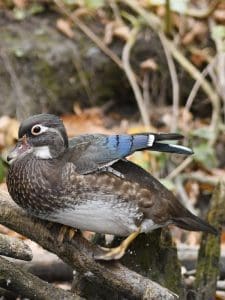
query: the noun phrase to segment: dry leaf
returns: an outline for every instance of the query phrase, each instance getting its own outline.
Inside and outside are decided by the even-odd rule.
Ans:
[[[104,43],[107,45],[111,44],[113,37],[113,33],[114,23],[116,22],[108,22],[110,23],[106,24],[105,28],[104,39]]]
[[[196,51],[193,51],[190,58],[194,65],[198,66],[196,67],[201,67],[201,66],[209,61],[209,55],[205,52],[207,51],[201,51],[203,50],[196,49]]]
[[[124,25],[116,26],[114,30],[114,35],[119,38],[125,41],[127,41],[130,35],[130,31],[129,27],[123,24]]]
[[[22,9],[26,7],[28,3],[27,0],[13,0],[14,5],[18,8]]]
[[[213,16],[215,20],[221,24],[225,24],[225,10],[223,9],[224,10],[220,9],[218,9],[214,11]]]
[[[92,10],[90,10],[85,7],[79,7],[81,8],[77,8],[74,12],[73,14],[77,17],[81,18],[82,17],[86,17],[84,16],[91,15],[89,16],[93,15],[91,11]]]
[[[71,23],[69,21],[59,18],[61,19],[58,19],[56,23],[56,27],[64,34],[68,37],[71,38],[75,37],[74,36],[74,33],[71,27]]]
[[[0,148],[8,147],[14,144],[17,139],[18,134],[19,122],[15,119],[13,119],[7,116],[2,116],[0,119]]]
[[[72,137],[76,135],[87,133],[102,133],[106,134],[111,132],[104,127],[103,115],[102,114],[99,108],[92,108],[88,109],[84,109],[82,113],[81,112],[77,115],[66,115],[62,116],[62,119],[66,128],[69,137]]]
[[[156,60],[150,59],[148,59],[144,61],[140,64],[141,69],[146,70],[151,70],[156,71],[158,68],[158,64],[154,61]]]
[[[105,30],[104,41],[107,45],[111,43],[114,36],[121,39],[125,41],[129,38],[130,32],[130,28],[123,23],[118,21],[111,21],[113,22],[108,22],[105,27]]]
[[[196,39],[203,41],[206,37],[207,35],[208,29],[205,23],[201,22],[196,22],[195,21],[194,26],[192,26],[190,31],[187,33],[185,35],[182,40],[183,45],[187,45],[191,43]]]

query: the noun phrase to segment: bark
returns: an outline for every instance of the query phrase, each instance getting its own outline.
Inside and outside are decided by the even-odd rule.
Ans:
[[[54,227],[50,229],[47,225],[48,223],[29,216],[24,211],[14,204],[7,192],[0,191],[0,223],[24,235],[33,240],[49,251],[54,253],[76,270],[82,274],[88,274],[87,279],[96,283],[103,287],[118,291],[122,295],[129,299],[141,299],[150,290],[152,295],[147,299],[177,299],[176,295],[167,289],[152,281],[145,277],[140,275],[135,272],[130,270],[122,265],[118,262],[107,262],[101,263],[97,262],[93,259],[93,255],[99,248],[86,240],[79,235],[76,235],[72,241],[65,240],[60,244],[57,239],[58,230],[54,230],[57,228],[59,229],[61,225]]]
[[[8,256],[14,258],[28,261],[32,260],[32,252],[29,246],[27,245],[22,241],[16,238],[7,236],[2,234],[0,234],[0,255]]]

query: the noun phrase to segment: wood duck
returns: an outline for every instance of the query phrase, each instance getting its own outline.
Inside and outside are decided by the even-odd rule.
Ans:
[[[135,164],[124,158],[135,151],[147,149],[154,151],[172,152],[184,154],[191,154],[192,150],[182,146],[163,143],[162,140],[176,140],[183,137],[178,134],[160,134],[148,133],[129,135],[114,135],[90,134],[78,136],[68,140],[66,131],[62,122],[57,116],[49,114],[40,114],[29,117],[20,125],[17,144],[7,157],[10,164],[7,180],[8,191],[16,203],[33,215],[46,220],[60,223],[77,229],[128,237],[118,247],[104,250],[104,254],[96,255],[96,259],[110,260],[122,257],[130,243],[138,234],[143,232],[147,233],[155,229],[172,224],[184,229],[194,231],[203,231],[217,235],[216,229],[190,212],[177,200],[175,196],[158,181],[147,172]]]

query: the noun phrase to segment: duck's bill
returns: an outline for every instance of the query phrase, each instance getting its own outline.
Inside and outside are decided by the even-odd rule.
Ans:
[[[7,162],[10,164],[17,159],[17,158],[25,153],[27,153],[27,151],[30,151],[31,147],[24,138],[20,140],[19,140],[14,148],[8,153],[7,158]]]

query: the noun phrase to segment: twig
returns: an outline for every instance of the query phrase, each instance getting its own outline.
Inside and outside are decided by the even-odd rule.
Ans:
[[[178,174],[179,174],[193,161],[193,157],[189,157],[191,156],[188,157],[176,168],[166,177],[166,179],[170,179],[170,180],[178,176]]]
[[[210,185],[215,186],[217,185],[219,181],[219,177],[217,178],[210,176],[199,174],[195,172],[194,174],[194,172],[190,172],[190,173],[181,174],[180,176],[182,180],[186,180],[189,179],[197,181],[201,183],[209,184]]]
[[[181,201],[185,207],[189,210],[194,214],[197,214],[197,212],[196,210],[189,199],[189,198],[184,188],[183,183],[183,177],[179,176],[177,176],[175,180],[176,188],[178,194],[179,194]]]
[[[175,295],[167,289],[162,287],[158,284],[128,269],[117,262],[102,263],[96,262],[93,258],[93,253],[97,252],[99,248],[78,235],[76,235],[72,241],[63,241],[63,243],[59,243],[57,239],[58,233],[46,227],[48,223],[35,218],[31,218],[24,211],[14,204],[7,192],[0,191],[0,223],[26,236],[35,241],[43,247],[51,252],[53,252],[72,267],[82,274],[91,273],[96,276],[89,276],[87,279],[94,282],[98,282],[103,288],[107,287],[112,290],[115,290],[122,295],[126,295],[126,298],[136,298],[141,299],[148,288],[152,290],[157,299],[176,299]]]
[[[117,21],[118,22],[122,24],[123,22],[122,18],[121,17],[119,9],[115,0],[110,0],[108,1],[111,8],[115,17],[115,18]]]
[[[147,71],[145,71],[143,75],[143,80],[142,84],[143,92],[143,98],[144,104],[148,112],[149,111],[150,113],[150,109],[153,105],[150,93],[149,78],[149,72]],[[151,120],[149,115],[149,121],[151,124]]]
[[[222,1],[220,0],[209,1],[209,7],[208,7],[205,9],[199,9],[189,8],[185,11],[185,15],[188,16],[195,18],[201,19],[205,19],[209,17],[215,10],[220,3]]]
[[[77,54],[77,56],[73,61],[74,66],[76,70],[81,83],[82,84],[88,98],[91,105],[94,106],[93,99],[91,91],[89,82],[88,81],[87,77],[81,64],[81,61],[80,56],[79,58]]]
[[[54,0],[54,2],[56,5],[64,15],[65,15],[73,22],[78,26],[80,30],[92,40],[98,47],[118,65],[122,70],[123,68],[123,64],[122,62],[117,55],[104,44],[101,39],[82,22],[76,15],[77,14],[72,14],[66,7],[63,2],[64,1],[58,0]]]
[[[144,20],[148,23],[151,28],[158,33],[159,30],[163,31],[162,24],[161,25],[161,20],[154,14],[147,11],[139,5],[137,1],[133,0],[124,0],[120,2],[122,3],[126,3],[127,7],[128,6],[136,12],[141,16],[142,16]]]
[[[134,93],[140,112],[143,122],[146,127],[150,127],[148,112],[145,106],[144,100],[142,94],[138,85],[133,71],[130,65],[130,52],[135,42],[139,29],[136,25],[132,30],[128,39],[123,49],[122,56],[122,60],[124,68],[124,70],[130,83]]]
[[[216,34],[212,34],[216,47],[217,53],[215,58],[215,62],[214,66],[216,71],[216,76],[212,76],[214,75],[213,68],[211,68],[211,70],[210,74],[214,83],[214,85],[218,93],[223,101],[224,111],[225,109],[225,94],[224,96],[225,88],[225,77],[224,72],[225,64],[224,45],[224,40],[222,36]],[[209,23],[210,27],[210,31],[213,32],[215,27],[215,23],[213,20]]]
[[[168,51],[166,41],[166,36],[162,33],[164,32],[159,32],[159,36],[166,56],[167,61],[172,83],[173,106],[173,114],[171,126],[171,131],[175,131],[177,130],[177,126],[179,111],[179,86],[177,74],[175,65],[170,51]]]
[[[220,113],[220,100],[217,93],[215,93],[215,90],[207,80],[203,78],[201,74],[188,59],[183,56],[180,51],[177,50],[177,49],[172,42],[168,41],[167,40],[167,45],[170,49],[170,50],[174,57],[184,68],[192,77],[200,83],[202,88],[204,91],[208,96],[211,101],[212,106],[213,108],[211,122],[211,128],[213,135],[213,137],[210,143],[212,146],[215,142],[219,131]]]
[[[1,257],[0,258],[0,286],[14,292],[18,293],[18,294],[31,299],[44,300],[49,300],[53,299],[58,300],[80,300],[80,297],[67,291],[57,288],[33,275],[21,269],[21,268]]]
[[[220,100],[217,94],[214,89],[208,81],[202,77],[201,73],[194,66],[176,47],[173,42],[165,38],[164,42],[166,47],[181,66],[196,80],[200,83],[203,90],[208,96],[212,104],[213,108],[212,116],[211,121],[211,130],[213,134],[213,137],[210,142],[212,146],[215,142],[218,135],[219,130],[220,116]],[[159,18],[155,14],[148,12],[144,9],[134,0],[124,0],[125,3],[136,12],[145,19],[146,23],[158,34],[163,31],[161,23]]]
[[[198,91],[201,85],[200,81],[198,80],[196,80],[189,95],[185,105],[185,109],[189,111],[190,111],[192,105],[195,97],[196,97]],[[203,78],[204,78],[208,75],[209,71],[209,64],[202,72],[202,74],[201,72]]]
[[[33,254],[32,256],[32,252],[29,246],[23,242],[23,241],[16,238],[0,234],[0,255],[8,256],[10,257],[28,261],[32,260]]]

